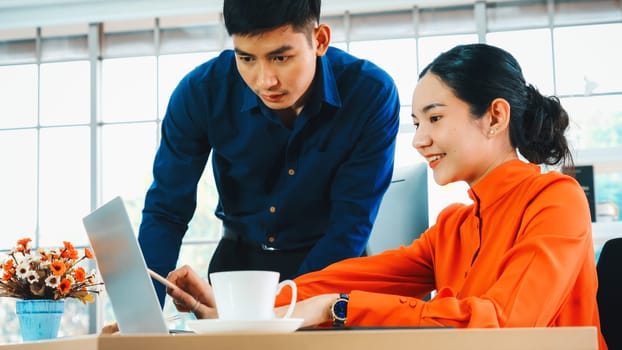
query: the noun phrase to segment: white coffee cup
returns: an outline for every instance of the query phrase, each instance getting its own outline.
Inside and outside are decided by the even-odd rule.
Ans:
[[[291,280],[285,280],[279,283],[279,273],[272,271],[257,271],[246,270],[242,271],[229,271],[210,273],[210,280],[214,293],[215,301],[218,312],[219,319],[230,320],[269,320],[275,318],[274,309],[275,298],[284,286],[289,286],[292,290],[292,297],[287,312],[283,318],[289,318],[293,312],[296,301],[297,290],[295,282]]]

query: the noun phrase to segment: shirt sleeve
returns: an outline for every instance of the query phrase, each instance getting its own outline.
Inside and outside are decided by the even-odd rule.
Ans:
[[[206,110],[204,99],[197,98],[197,93],[192,91],[199,88],[190,85],[190,80],[187,76],[173,92],[162,125],[162,139],[154,161],[153,172],[153,182],[147,193],[138,238],[147,266],[164,276],[175,268],[182,240],[196,207],[196,192],[197,184],[203,172],[210,150],[207,134],[200,122],[200,110]],[[165,294],[165,288],[156,282],[156,290],[161,304],[163,305]]]
[[[434,289],[435,284],[430,243],[426,238],[426,232],[420,238],[416,240],[408,247],[403,246],[376,255],[346,259],[333,264],[322,270],[305,274],[295,279],[298,291],[296,300],[303,300],[316,295],[328,293],[359,293],[356,291],[365,291],[395,299],[402,295],[407,295],[417,298],[422,298]],[[287,304],[292,296],[288,287],[277,298],[276,305],[282,305]],[[367,305],[366,309],[370,312],[376,312],[385,313],[384,308]],[[351,299],[349,305],[350,310],[353,304]],[[349,320],[351,316],[349,311]]]
[[[298,271],[299,275],[325,267],[334,262],[351,257],[360,256],[364,250],[383,195],[391,181],[394,160],[395,140],[399,126],[399,97],[395,86],[389,78],[376,92],[372,90],[367,101],[355,102],[369,104],[366,110],[368,115],[357,118],[366,123],[364,132],[347,160],[339,166],[330,188],[331,205],[329,226],[324,234],[309,252]]]
[[[304,299],[316,294],[349,292],[348,321],[350,325],[371,326],[441,326],[486,328],[491,327],[549,327],[565,303],[578,301],[568,299],[573,288],[581,288],[580,283],[594,283],[580,280],[577,275],[591,267],[586,262],[594,258],[591,244],[589,210],[586,210],[585,196],[580,188],[567,182],[543,190],[524,212],[524,218],[515,243],[511,248],[501,251],[499,275],[479,276],[478,281],[485,288],[477,295],[461,296],[460,291],[442,286],[433,300],[425,301],[420,298],[434,288],[436,275],[462,271],[458,266],[434,266],[435,255],[445,250],[444,254],[452,254],[451,243],[439,241],[438,223],[409,246],[368,257],[350,259],[332,265],[325,269],[296,279],[298,287],[298,299]],[[586,315],[577,315],[574,325],[592,325],[591,310],[586,310]],[[283,304],[287,299],[280,296],[276,301]],[[499,233],[512,228],[500,227]]]

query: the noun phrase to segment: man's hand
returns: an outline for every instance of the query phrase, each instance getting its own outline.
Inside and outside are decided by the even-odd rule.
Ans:
[[[198,319],[207,318],[217,318],[218,315],[212,288],[206,280],[201,278],[190,266],[186,265],[169,273],[167,279],[179,288],[167,288],[167,293],[173,298],[173,303],[179,312],[193,312]]]

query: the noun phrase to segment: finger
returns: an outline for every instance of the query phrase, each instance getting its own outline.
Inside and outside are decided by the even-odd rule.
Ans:
[[[196,318],[199,319],[214,319],[218,318],[218,313],[215,307],[211,307],[200,302],[196,304],[196,308],[195,306],[192,311]]]
[[[173,304],[174,304],[176,311],[182,313],[187,312],[187,310],[184,304],[176,300],[173,300]]]
[[[201,304],[196,298],[185,292],[177,292],[175,291],[172,293],[176,295],[170,295],[173,299],[173,303],[179,312],[191,312],[192,310],[197,308],[197,303]]]
[[[196,313],[200,307],[201,306],[201,302],[197,299],[194,305],[192,306],[191,311],[192,313]]]
[[[176,305],[181,305],[190,303],[192,305],[195,298],[194,297],[189,290],[186,290],[187,286],[182,287],[184,288],[179,288],[168,290],[167,291],[168,293],[175,302]]]
[[[166,280],[178,288],[167,288],[167,292],[174,299],[183,299],[183,295],[188,293],[192,293],[193,286],[193,282],[194,278],[190,276],[193,274],[193,270],[186,265],[172,271],[167,275]]]
[[[171,282],[178,287],[180,284],[196,283],[196,281],[201,280],[200,276],[190,267],[187,265],[183,266],[170,272],[167,276],[167,280]]]
[[[117,333],[119,330],[117,322],[112,324],[110,324],[103,327],[101,333],[104,334],[110,334]]]
[[[166,278],[185,292],[199,300],[204,304],[212,306],[213,304],[213,297],[211,292],[211,288],[205,279],[201,278],[196,272],[187,265],[171,272]],[[173,298],[182,300],[187,303],[190,299],[188,297],[184,297],[183,294],[171,289],[167,289],[167,293]]]

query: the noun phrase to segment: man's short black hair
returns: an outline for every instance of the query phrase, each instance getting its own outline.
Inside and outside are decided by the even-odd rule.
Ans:
[[[256,35],[286,25],[291,25],[295,31],[302,32],[311,25],[315,26],[319,21],[321,4],[321,0],[224,0],[223,11],[224,20],[227,31],[229,35]]]

